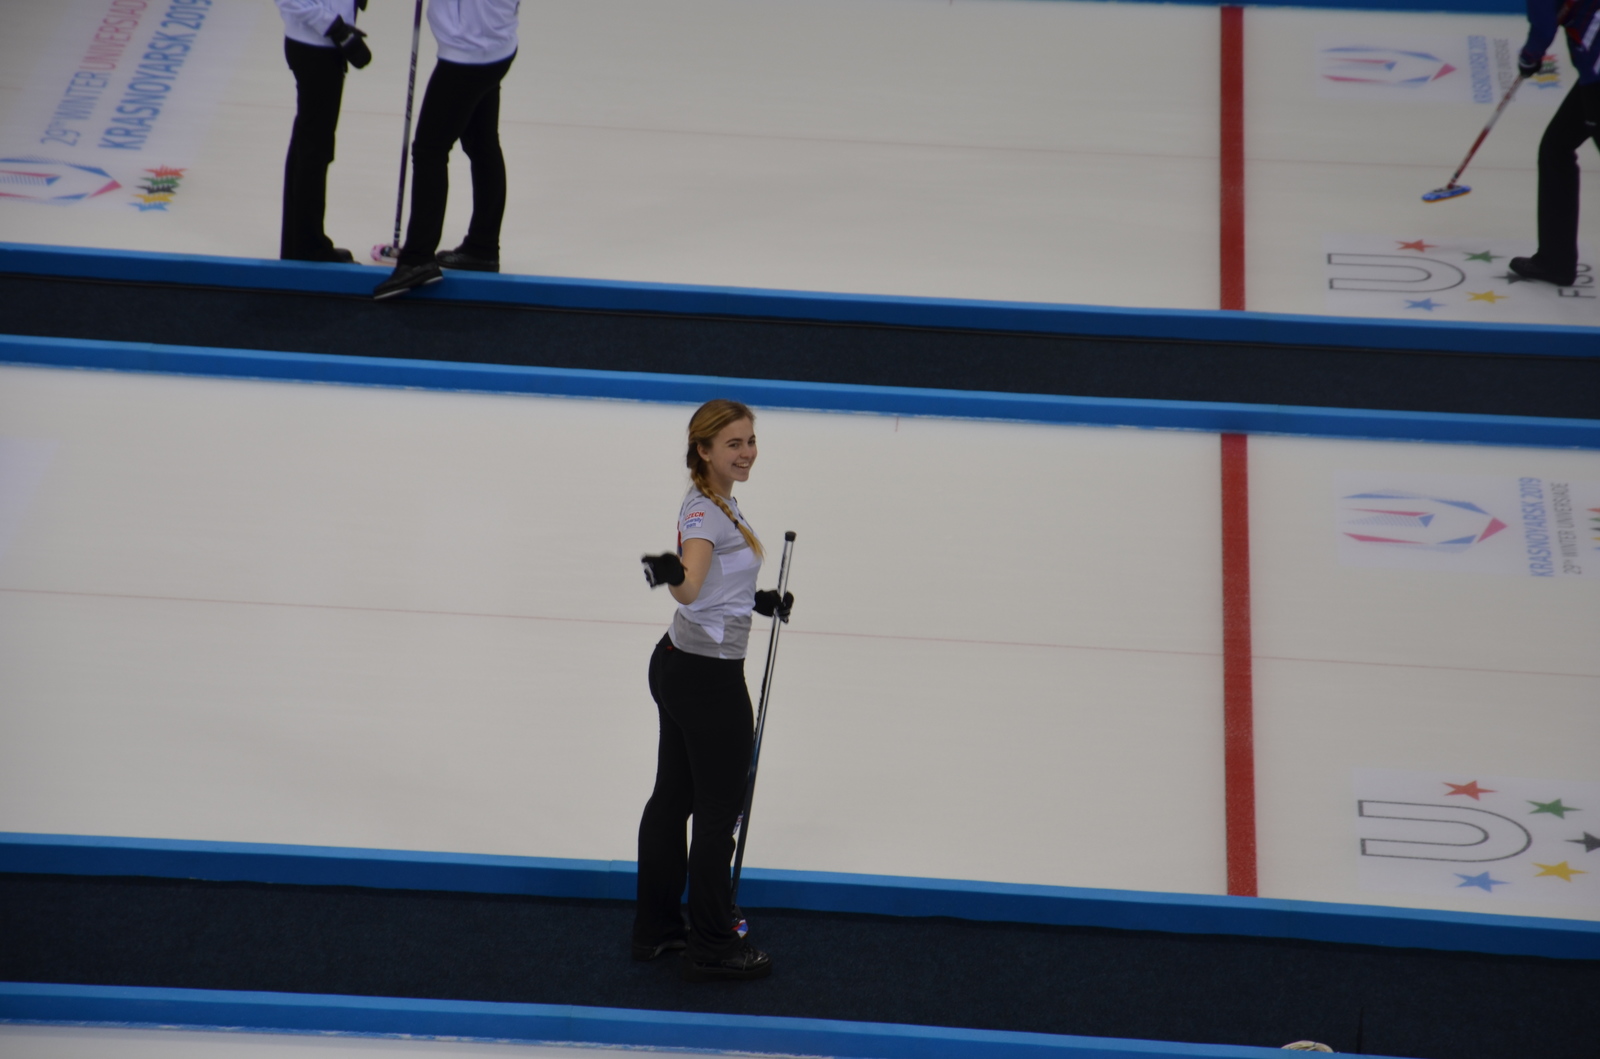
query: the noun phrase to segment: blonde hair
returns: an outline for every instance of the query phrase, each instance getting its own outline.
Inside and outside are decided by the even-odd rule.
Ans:
[[[754,423],[754,413],[745,405],[739,402],[725,399],[714,399],[702,405],[692,416],[688,426],[688,444],[686,462],[692,483],[703,496],[712,501],[737,528],[747,544],[758,557],[764,557],[764,551],[759,541],[747,526],[735,516],[724,498],[716,494],[709,481],[707,461],[701,456],[699,450],[702,445],[709,448],[718,434],[729,425],[745,418]]]

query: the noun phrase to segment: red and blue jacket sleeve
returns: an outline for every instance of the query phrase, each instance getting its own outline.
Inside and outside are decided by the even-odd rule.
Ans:
[[[1527,15],[1530,25],[1529,34],[1520,54],[1523,65],[1531,65],[1542,60],[1554,39],[1559,27],[1559,16],[1566,0],[1526,0]]]
[[[1525,65],[1540,61],[1551,45],[1558,31],[1565,29],[1570,57],[1577,70],[1579,84],[1592,84],[1600,81],[1600,0],[1527,0],[1527,9],[1530,26],[1529,36],[1521,52],[1521,57]]]

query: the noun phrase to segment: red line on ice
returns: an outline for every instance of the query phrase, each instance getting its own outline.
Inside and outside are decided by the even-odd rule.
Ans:
[[[1221,12],[1220,137],[1220,219],[1219,251],[1221,276],[1220,308],[1230,310],[1244,310],[1246,306],[1245,277],[1245,196],[1243,54],[1243,7],[1223,6]]]
[[[1253,683],[1251,639],[1247,436],[1223,433],[1221,440],[1223,642],[1227,886],[1229,895],[1257,895],[1257,864],[1253,743]],[[1220,307],[1225,310],[1245,310],[1245,261],[1243,7],[1220,7],[1221,28],[1219,153],[1220,175],[1219,232]]]
[[[1221,439],[1223,637],[1225,808],[1228,894],[1257,896],[1257,865],[1253,738],[1253,681],[1251,617],[1248,479],[1248,444],[1246,435],[1222,434]]]

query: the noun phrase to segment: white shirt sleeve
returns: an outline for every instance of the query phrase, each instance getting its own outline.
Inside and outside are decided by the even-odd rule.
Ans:
[[[728,521],[715,504],[701,496],[694,495],[691,502],[683,506],[680,516],[678,530],[680,554],[683,541],[691,539],[703,539],[712,543],[714,548],[725,536],[725,525]]]
[[[325,35],[328,29],[337,18],[341,17],[340,5],[336,6],[333,0],[275,0],[287,27],[301,26],[311,30],[321,36]]]

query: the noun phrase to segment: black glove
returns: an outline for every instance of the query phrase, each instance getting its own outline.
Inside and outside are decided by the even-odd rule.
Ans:
[[[776,613],[785,624],[789,622],[794,599],[793,593],[785,592],[780,603],[777,590],[760,590],[755,593],[754,600],[754,611],[765,617],[772,617]]]
[[[367,35],[362,31],[344,22],[342,18],[337,17],[325,34],[338,48],[348,63],[357,69],[365,68],[373,57],[363,39]]]
[[[1517,66],[1520,76],[1524,78],[1534,77],[1543,67],[1543,57],[1530,61],[1519,53]]]
[[[644,567],[644,575],[648,585],[652,588],[665,584],[674,586],[683,584],[685,577],[685,571],[682,563],[678,556],[670,552],[654,556],[642,556],[641,561]]]

